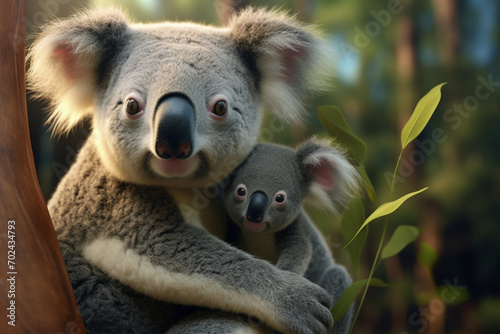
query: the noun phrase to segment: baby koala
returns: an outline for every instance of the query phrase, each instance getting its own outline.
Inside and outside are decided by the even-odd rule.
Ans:
[[[303,274],[310,264],[313,250],[319,234],[301,208],[304,201],[336,213],[352,197],[357,193],[358,180],[359,176],[356,170],[347,160],[339,149],[331,147],[328,142],[310,139],[295,150],[275,144],[257,144],[247,159],[233,172],[227,185],[224,189],[224,204],[229,216],[241,229],[240,245],[248,252],[276,263],[278,268]]]
[[[338,213],[348,200],[357,194],[359,175],[340,150],[331,146],[329,142],[310,139],[295,150],[284,146],[258,143],[247,159],[232,173],[223,192],[223,201],[229,217],[239,228],[235,242],[241,248],[253,255],[275,263],[279,269],[294,272],[304,276],[329,292],[334,303],[351,282],[349,275],[343,267],[336,264],[328,247],[321,234],[312,223],[302,208],[304,201],[323,207],[334,213]],[[349,313],[340,322],[336,321],[334,333],[345,333],[349,327],[350,315]]]

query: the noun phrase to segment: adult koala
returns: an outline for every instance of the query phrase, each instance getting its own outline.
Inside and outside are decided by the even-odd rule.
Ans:
[[[92,118],[92,133],[48,204],[82,317],[90,333],[239,333],[265,330],[266,326],[285,333],[326,333],[332,325],[329,296],[324,290],[295,274],[278,270],[267,262],[256,259],[213,236],[210,232],[223,234],[224,219],[215,220],[213,199],[187,224],[178,206],[193,202],[200,192],[226,177],[250,152],[257,139],[264,107],[275,112],[282,120],[300,121],[301,109],[300,97],[307,89],[322,87],[316,76],[322,47],[314,34],[293,19],[279,13],[248,9],[236,16],[226,28],[218,28],[185,23],[129,24],[121,12],[111,9],[84,12],[66,20],[49,24],[35,42],[29,56],[31,66],[27,77],[33,90],[54,104],[50,119],[57,134],[67,132],[84,118]],[[254,326],[251,317],[256,317],[267,325]]]

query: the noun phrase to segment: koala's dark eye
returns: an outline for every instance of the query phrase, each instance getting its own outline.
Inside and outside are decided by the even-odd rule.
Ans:
[[[135,99],[131,98],[127,100],[126,105],[126,112],[130,115],[135,115],[141,111],[139,103],[135,100]]]
[[[279,208],[280,207],[284,206],[285,203],[287,198],[286,193],[285,191],[279,191],[275,194],[274,198],[274,202],[275,206]]]
[[[144,114],[145,104],[139,94],[134,92],[129,95],[125,98],[124,110],[129,119],[135,120],[142,116]]]
[[[247,192],[247,187],[243,184],[239,184],[236,188],[235,196],[238,201],[244,201],[246,198],[248,191]]]
[[[227,112],[227,102],[223,100],[220,100],[214,104],[213,113],[218,116],[221,117],[223,117]]]
[[[217,121],[221,121],[225,119],[229,112],[229,104],[227,99],[224,95],[220,94],[218,94],[213,97],[207,105],[207,109],[209,117]]]

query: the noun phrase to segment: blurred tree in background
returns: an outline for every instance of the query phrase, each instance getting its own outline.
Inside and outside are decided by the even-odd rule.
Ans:
[[[306,126],[293,128],[277,123],[271,117],[265,118],[261,140],[293,145],[312,135],[327,136],[315,113],[319,105],[338,105],[344,112],[351,128],[368,144],[367,171],[380,197],[387,200],[392,171],[400,148],[399,133],[419,99],[438,83],[447,81],[441,102],[426,129],[405,151],[396,181],[396,196],[428,186],[430,190],[401,208],[391,220],[390,230],[401,224],[418,226],[422,231],[417,242],[379,267],[376,275],[392,283],[407,282],[407,286],[390,289],[370,288],[354,333],[500,333],[500,260],[500,220],[497,212],[500,201],[500,120],[500,57],[498,43],[500,28],[500,3],[495,0],[432,0],[422,1],[400,0],[290,0],[270,1],[216,0],[94,0],[97,6],[120,6],[136,21],[188,20],[209,24],[225,22],[232,9],[248,5],[277,7],[296,15],[300,20],[316,25],[324,32],[331,49],[331,59],[338,67],[335,89],[331,93],[313,97],[309,101],[310,117]],[[47,199],[70,164],[89,130],[88,124],[76,130],[67,138],[52,138],[43,123],[42,102],[30,102],[28,106],[31,137],[41,185]],[[63,17],[89,5],[89,1],[41,0],[27,4],[26,35],[36,35],[40,25],[56,17]],[[340,235],[340,220],[325,213],[310,209],[311,217],[324,233],[337,259],[351,269],[347,252],[341,250],[345,244]],[[360,279],[367,276],[380,234],[380,224],[373,223],[362,255]],[[435,261],[428,262],[435,253]]]

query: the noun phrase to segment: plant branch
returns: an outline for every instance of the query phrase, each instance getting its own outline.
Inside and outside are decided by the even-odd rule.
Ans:
[[[349,332],[351,334],[359,314],[366,295],[371,280],[377,266],[378,258],[379,258],[386,232],[388,223],[388,220],[387,215],[384,221],[384,226],[381,239],[379,244],[375,258],[365,287],[362,297],[351,328]]]
[[[380,240],[376,254],[370,271],[364,291],[359,305],[350,330],[349,333],[351,334],[353,330],[355,324],[358,317],[369,287],[370,286],[370,282],[377,267],[378,267],[380,255],[385,238],[388,226],[389,216],[384,217],[384,223],[382,235]],[[400,152],[394,172],[390,189],[389,203],[392,199],[394,189],[394,185],[396,176],[402,156],[403,148]]]

